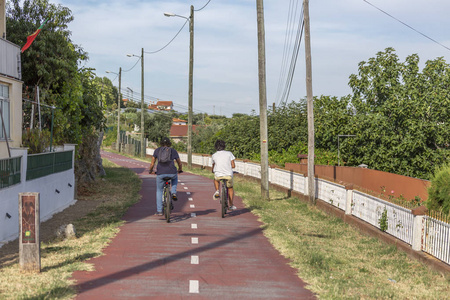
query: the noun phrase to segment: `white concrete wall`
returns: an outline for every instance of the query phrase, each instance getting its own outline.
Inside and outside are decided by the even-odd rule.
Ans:
[[[41,222],[48,220],[55,214],[76,203],[75,194],[75,180],[73,164],[72,158],[72,169],[32,180],[26,182],[27,158],[27,149],[12,149],[12,157],[22,157],[21,172],[21,183],[7,188],[0,189],[0,247],[7,242],[16,239],[19,234],[19,210],[18,205],[19,197],[19,193],[28,192],[40,192],[40,212]],[[75,145],[64,145],[64,151],[75,149]],[[10,214],[10,219],[5,215]]]

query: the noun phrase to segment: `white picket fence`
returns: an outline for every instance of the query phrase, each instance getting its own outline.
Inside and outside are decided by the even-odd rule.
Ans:
[[[410,210],[378,198],[323,179],[315,178],[315,196],[350,215],[354,216],[378,228],[384,211],[386,210],[387,226],[386,232],[412,246],[414,250],[426,252],[450,265],[450,224],[435,219],[427,216],[414,216]],[[273,184],[307,195],[308,190],[308,180],[304,175],[290,171],[276,168],[269,168],[269,182]],[[235,171],[243,175],[260,179],[261,175],[260,165],[256,163],[237,160]],[[212,161],[210,156],[200,155],[192,155],[192,163],[204,167],[212,167]],[[187,154],[179,153],[181,161],[187,162]],[[154,149],[147,149],[147,154],[152,156]]]

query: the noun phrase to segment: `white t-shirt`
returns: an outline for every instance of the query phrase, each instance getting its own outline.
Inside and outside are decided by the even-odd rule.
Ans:
[[[222,151],[218,151],[212,155],[212,159],[214,164],[214,171],[215,177],[229,176],[233,176],[233,172],[231,164],[231,161],[235,160],[235,159],[234,155],[229,151],[223,150]]]

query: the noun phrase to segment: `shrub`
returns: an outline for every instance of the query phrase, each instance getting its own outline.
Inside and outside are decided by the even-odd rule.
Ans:
[[[428,190],[429,197],[427,203],[428,209],[432,210],[441,211],[446,214],[449,214],[450,208],[450,164],[445,164],[438,168],[437,168],[431,181],[431,185]]]
[[[36,129],[27,130],[23,133],[22,138],[22,146],[28,148],[28,154],[33,154],[42,153],[50,146],[50,142],[51,134],[49,130],[45,129],[44,128],[41,132],[38,128],[34,128]]]

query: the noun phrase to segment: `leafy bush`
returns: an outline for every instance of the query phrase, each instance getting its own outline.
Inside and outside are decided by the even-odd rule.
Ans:
[[[106,131],[106,136],[104,140],[103,141],[103,145],[106,146],[110,146],[117,141],[117,127],[113,125],[114,126],[109,126]]]
[[[428,190],[429,197],[427,203],[428,209],[433,210],[441,211],[446,214],[449,214],[450,210],[450,164],[444,164],[444,165],[436,169],[435,173],[431,181],[431,185]]]
[[[22,146],[28,148],[28,154],[32,154],[43,153],[50,145],[50,136],[51,134],[49,130],[45,129],[41,131],[37,128],[25,131],[22,136]]]

